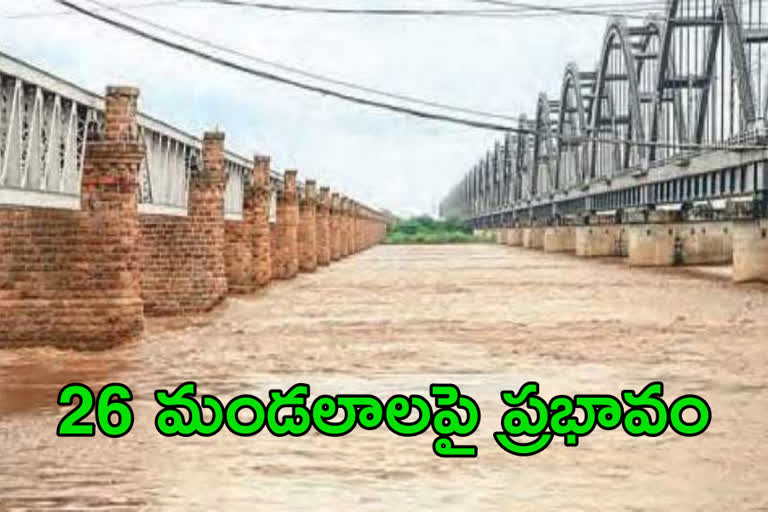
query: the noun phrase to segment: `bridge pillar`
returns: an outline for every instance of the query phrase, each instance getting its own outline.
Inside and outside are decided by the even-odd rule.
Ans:
[[[331,259],[332,262],[339,261],[342,256],[342,238],[341,199],[338,193],[332,193],[330,205],[330,217],[329,219]]]
[[[130,87],[111,87],[107,89],[104,140],[87,141],[81,188],[81,211],[40,208],[2,208],[0,215],[0,347],[46,345],[87,349],[103,349],[138,338],[144,328],[143,305],[140,295],[138,242],[140,238],[136,194],[139,166],[144,157],[144,144],[139,141],[136,117],[138,90]]]
[[[582,226],[575,228],[575,247],[576,255],[580,257],[596,257],[623,256],[622,246],[627,239],[626,227],[618,225],[601,225]]]
[[[744,282],[757,281],[768,282],[768,220],[741,222],[734,224],[733,257],[734,264],[733,271],[733,279],[737,282]]]
[[[249,294],[255,289],[254,279],[255,275],[253,245],[253,231],[255,200],[252,183],[253,179],[253,168],[249,170],[249,175],[244,177],[243,202],[242,220],[233,220],[225,219],[225,233],[226,241],[224,254],[229,292],[233,294]]]
[[[732,223],[724,222],[703,222],[699,223],[682,224],[677,226],[678,246],[680,253],[677,261],[682,264],[691,265],[730,264],[733,259],[733,230]]]
[[[270,170],[270,158],[258,156],[254,159],[253,182],[246,190],[246,215],[250,217],[250,221],[252,228],[252,247],[254,274],[253,278],[255,287],[262,287],[268,284],[272,278],[272,255],[271,230],[269,220],[269,205],[271,194],[271,189],[269,176]]]
[[[305,184],[300,204],[300,221],[298,233],[298,244],[300,259],[300,270],[303,272],[314,272],[317,268],[317,208],[316,183],[309,179]]]
[[[554,227],[549,227],[545,229],[543,243],[543,248],[545,252],[570,252],[575,251],[575,229],[569,226],[558,226]]]
[[[144,327],[143,304],[140,294],[138,242],[140,238],[136,193],[139,167],[145,155],[144,145],[139,139],[136,118],[138,90],[130,87],[109,87],[106,94],[105,130],[104,139],[87,141],[81,186],[81,209],[77,211],[48,208],[4,207],[0,210],[0,347],[21,346],[55,346],[99,350],[138,338]]]
[[[271,272],[271,276],[272,280],[277,280],[281,279],[282,265],[282,252],[280,247],[279,236],[280,229],[279,226],[279,217],[274,223],[270,223]],[[278,199],[280,194],[278,193]]]
[[[209,310],[221,301],[228,290],[227,231],[224,216],[224,192],[226,181],[224,158],[224,133],[205,133],[203,144],[202,167],[190,176],[187,216],[183,217],[153,214],[140,216],[141,242],[139,246],[141,253],[141,271],[140,275],[145,314],[153,316],[193,313]],[[232,236],[232,242],[246,243],[243,222],[239,222],[236,231],[239,236]],[[238,249],[228,264],[232,270],[241,253]],[[244,272],[251,265],[247,262],[237,266]],[[245,252],[250,256],[251,246]]]
[[[318,201],[317,215],[316,222],[317,244],[317,261],[319,266],[326,266],[330,264],[331,258],[330,208],[330,188],[321,186]]]
[[[350,219],[350,241],[351,245],[350,250],[350,254],[355,254],[359,252],[360,248],[358,244],[359,229],[360,225],[359,212],[359,206],[356,202],[352,202],[351,206]]]
[[[635,266],[707,265],[712,264],[726,264],[731,262],[733,253],[731,224],[723,222],[692,222],[688,223],[634,225],[630,231],[629,244],[629,264]]]
[[[645,224],[631,227],[629,231],[629,265],[634,266],[670,266],[676,264],[676,228],[670,224]]]
[[[342,196],[341,200],[340,217],[340,228],[341,238],[340,242],[341,252],[341,258],[345,258],[350,255],[351,243],[351,219],[350,215],[351,205],[351,200]]]
[[[544,249],[544,229],[540,227],[527,227],[523,229],[523,247],[533,249]]]
[[[228,289],[224,251],[226,246],[224,212],[224,196],[226,181],[224,146],[225,134],[220,132],[208,132],[204,134],[202,149],[202,168],[191,176],[188,204],[188,221],[193,234],[190,240],[192,250],[198,253],[196,260],[198,267],[193,271],[200,274],[202,281],[197,283],[191,293],[196,295],[188,306],[184,307],[185,311],[206,311],[222,301]]]
[[[367,249],[366,238],[366,228],[367,224],[366,213],[362,205],[358,205],[357,212],[357,220],[356,241],[357,253]]]
[[[297,170],[287,170],[284,174],[284,185],[282,193],[278,199],[277,214],[278,218],[277,225],[278,231],[277,236],[278,250],[280,255],[278,279],[290,279],[296,276],[299,268],[298,249],[298,231],[299,209],[297,199]]]
[[[523,245],[523,230],[520,228],[514,227],[507,230],[507,237],[506,242],[508,246],[515,247],[519,247]]]

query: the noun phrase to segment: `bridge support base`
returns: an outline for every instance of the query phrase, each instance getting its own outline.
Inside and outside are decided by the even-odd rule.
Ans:
[[[717,223],[707,222],[679,226],[678,232],[679,243],[681,254],[678,262],[688,265],[700,265],[731,264],[733,257],[733,239],[732,224],[725,222]]]
[[[529,228],[523,228],[523,247],[533,249],[544,249],[544,229],[537,227],[531,227]]]
[[[768,221],[765,220],[758,222],[734,223],[733,279],[737,282],[759,281],[768,282]]]
[[[576,255],[580,257],[599,257],[622,256],[626,252],[621,249],[625,245],[626,237],[626,228],[622,226],[610,225],[596,225],[594,226],[585,226],[576,228],[575,245]]]
[[[629,239],[629,265],[634,266],[671,266],[675,264],[675,228],[671,225],[641,225],[630,228]]]
[[[544,232],[543,247],[545,252],[571,252],[575,251],[575,232],[574,228],[567,226],[554,227],[546,228]]]
[[[507,237],[506,242],[508,246],[515,247],[521,247],[523,244],[523,236],[522,229],[518,228],[511,228],[507,230]]]
[[[633,266],[667,266],[683,264],[692,265],[726,264],[731,262],[733,252],[731,238],[731,227],[729,223],[708,223],[666,224],[657,224],[633,226],[630,230],[629,243],[629,263]]]

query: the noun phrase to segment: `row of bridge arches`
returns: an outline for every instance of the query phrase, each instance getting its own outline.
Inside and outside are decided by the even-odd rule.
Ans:
[[[477,164],[446,200],[445,208],[456,213],[485,211],[523,202],[543,199],[600,180],[610,180],[619,174],[642,172],[654,166],[717,146],[753,141],[762,133],[768,107],[768,67],[763,65],[768,56],[768,0],[669,0],[665,14],[650,14],[643,20],[629,22],[620,16],[608,20],[596,66],[585,69],[572,62],[565,67],[560,89],[556,94],[540,93],[533,118],[520,117],[519,126],[524,133],[508,135]]]

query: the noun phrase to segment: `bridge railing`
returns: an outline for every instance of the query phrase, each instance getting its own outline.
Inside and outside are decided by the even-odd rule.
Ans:
[[[0,203],[22,205],[79,208],[80,180],[87,141],[92,132],[97,132],[103,118],[104,103],[103,98],[11,57],[0,53]]]
[[[251,177],[251,164],[245,159],[227,151],[225,165],[227,177],[227,182],[225,192],[225,217],[229,220],[243,220],[244,191],[246,182]]]
[[[191,174],[201,166],[201,142],[195,137],[145,115],[140,114],[138,119],[140,136],[144,141],[146,149],[146,157],[142,163],[139,174],[138,198],[140,211],[147,213],[160,213],[172,215],[186,215]]]
[[[40,207],[79,209],[81,180],[87,144],[102,135],[105,104],[103,97],[10,56],[0,53],[0,204]],[[138,116],[139,134],[146,146],[146,156],[140,167],[137,196],[140,212],[184,216],[187,212],[190,177],[201,165],[201,139],[141,112]],[[251,162],[235,153],[226,152],[228,177],[224,214],[233,219],[242,219],[245,180],[250,174]],[[278,183],[283,178],[272,172],[272,181]]]

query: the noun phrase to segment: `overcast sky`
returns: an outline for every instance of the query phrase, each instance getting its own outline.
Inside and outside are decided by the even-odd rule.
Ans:
[[[51,0],[0,0],[1,50],[101,94],[108,83],[140,86],[142,110],[196,135],[218,126],[227,133],[227,148],[249,157],[255,152],[272,155],[274,169],[296,168],[304,178],[311,178],[369,204],[404,214],[433,213],[441,198],[501,135],[495,132],[429,121],[340,101],[254,78],[163,48],[79,15],[8,19],[8,14],[63,10]],[[129,12],[253,55],[343,80],[454,105],[510,115],[533,114],[538,93],[558,94],[566,64],[573,60],[583,69],[595,67],[607,19],[596,17],[543,17],[527,19],[419,18],[278,13],[243,7],[179,5],[133,9]],[[284,3],[332,6],[478,8],[467,0],[275,0]],[[148,0],[102,0],[115,5],[142,4]],[[569,0],[558,0],[552,4],[565,5]],[[74,0],[83,6],[88,0]]]

